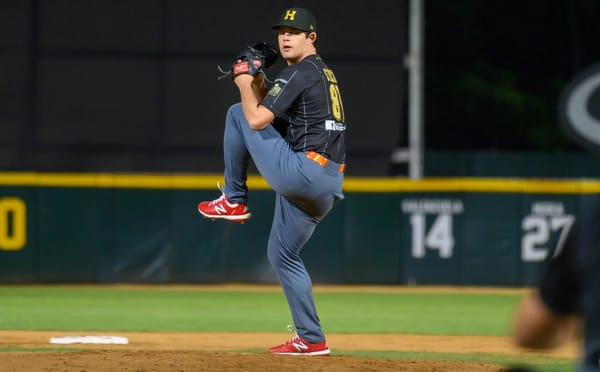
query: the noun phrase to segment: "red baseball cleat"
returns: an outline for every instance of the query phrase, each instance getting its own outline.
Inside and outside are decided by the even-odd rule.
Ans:
[[[294,338],[288,341],[281,345],[270,348],[269,352],[273,354],[288,355],[295,355],[318,356],[327,356],[330,354],[330,350],[327,345],[325,341],[317,343],[311,343],[301,338],[300,336],[296,335]]]
[[[213,220],[218,219],[223,219],[243,223],[252,217],[245,203],[233,203],[223,194],[221,197],[215,200],[211,201],[200,202],[198,205],[198,211],[204,216]]]

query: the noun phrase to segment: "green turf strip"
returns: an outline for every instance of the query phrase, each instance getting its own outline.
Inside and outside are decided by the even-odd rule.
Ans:
[[[291,321],[287,304],[282,293],[269,291],[262,292],[149,289],[128,289],[104,287],[0,287],[0,329],[71,330],[158,331],[251,332],[282,332]],[[511,314],[520,296],[515,294],[439,293],[370,293],[324,292],[315,294],[316,302],[325,332],[342,333],[401,333],[467,335],[506,335]]]
[[[466,335],[507,335],[510,316],[520,296],[516,295],[498,294],[424,293],[384,294],[324,293],[316,296],[317,305],[320,311],[324,326],[331,332],[366,333],[400,333]]]
[[[268,290],[250,292],[226,290],[179,289],[173,290],[164,287],[135,289],[104,287],[70,287],[50,286],[46,287],[0,286],[0,329],[10,330],[142,331],[255,332],[285,332],[285,326],[291,323],[288,308],[282,293]],[[315,297],[325,332],[335,333],[404,333],[460,335],[508,335],[510,318],[521,295],[515,294],[454,293],[372,293],[362,290],[356,293],[344,292],[316,292]],[[334,350],[334,355],[347,355],[382,358],[454,360],[500,364],[505,366],[524,365],[539,371],[574,371],[573,360],[562,358],[476,354],[338,351]],[[78,351],[78,349],[58,348],[23,349],[4,345],[0,352],[21,351]]]
[[[37,287],[5,286],[0,288],[0,329],[24,330],[28,329],[43,330],[151,331],[256,332],[282,332],[291,321],[287,304],[282,293],[269,291],[262,292],[149,289],[128,289],[104,287]],[[315,294],[316,302],[325,332],[338,333],[401,333],[467,335],[506,335],[511,314],[520,296],[515,294],[439,293],[368,293],[324,292]]]

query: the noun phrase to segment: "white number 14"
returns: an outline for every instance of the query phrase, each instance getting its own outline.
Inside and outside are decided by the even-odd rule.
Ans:
[[[425,257],[426,249],[438,250],[440,258],[451,258],[454,245],[454,240],[452,230],[452,216],[449,214],[439,214],[428,232],[426,232],[426,221],[425,214],[421,213],[416,213],[411,215],[410,220],[412,231],[412,257],[417,258],[421,258]]]

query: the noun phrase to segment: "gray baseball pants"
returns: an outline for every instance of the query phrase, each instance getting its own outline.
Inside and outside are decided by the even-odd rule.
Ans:
[[[276,273],[287,300],[298,335],[311,343],[324,341],[324,336],[314,302],[311,279],[300,256],[300,251],[312,235],[317,225],[328,213],[337,201],[343,199],[342,187],[343,173],[339,172],[339,164],[330,161],[325,168],[307,157],[304,152],[294,152],[272,125],[259,131],[251,130],[244,116],[240,103],[230,107],[227,113],[224,133],[225,195],[234,203],[247,203],[247,190],[246,182],[249,159],[252,158],[258,171],[276,193],[275,209],[268,243],[267,256]]]

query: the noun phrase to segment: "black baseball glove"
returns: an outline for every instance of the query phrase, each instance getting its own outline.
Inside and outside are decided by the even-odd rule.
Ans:
[[[277,49],[265,42],[261,41],[262,42],[254,42],[247,45],[243,48],[233,62],[232,67],[229,71],[225,71],[218,67],[222,74],[219,78],[219,80],[229,76],[232,79],[242,74],[248,74],[254,77],[270,67],[277,61],[278,55]]]

